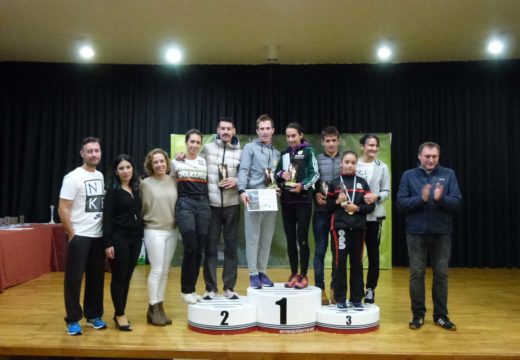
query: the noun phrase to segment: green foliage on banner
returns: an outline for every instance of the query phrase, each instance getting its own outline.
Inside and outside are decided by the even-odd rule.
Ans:
[[[380,249],[380,269],[390,269],[392,262],[392,210],[391,197],[384,204],[386,212],[386,218],[383,222]],[[287,247],[281,215],[281,211],[279,211],[275,231],[271,248],[271,253],[269,261],[269,266],[274,267],[289,267],[289,262],[287,252]],[[377,134],[380,139],[380,145],[378,159],[387,164],[391,173],[391,134],[387,133]],[[352,150],[359,154],[361,153],[361,149],[359,140],[363,134],[340,134],[341,144],[340,153],[346,150]],[[246,267],[244,228],[243,217],[241,217],[239,228],[240,229],[238,250],[239,266]],[[174,157],[176,153],[185,151],[184,135],[171,134],[171,156]],[[320,136],[319,134],[305,134],[305,138],[312,144],[316,154],[323,152]],[[273,144],[280,152],[288,146],[284,135],[273,135]],[[314,253],[314,239],[311,222],[309,229],[309,243],[311,247],[311,257],[309,263],[312,264]],[[257,135],[238,135],[242,147],[249,142],[254,140]],[[174,265],[180,265],[182,257],[182,241],[179,241],[181,247],[176,250],[175,256],[173,262]],[[221,240],[218,247],[218,258],[219,266],[223,265],[223,241]],[[214,135],[208,135],[206,134],[202,136],[204,144],[214,141]],[[331,264],[331,254],[329,250],[326,259],[325,265],[330,268]],[[365,268],[367,265],[366,250],[364,260]]]

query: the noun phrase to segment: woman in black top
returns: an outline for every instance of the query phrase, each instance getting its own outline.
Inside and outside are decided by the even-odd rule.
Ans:
[[[104,201],[103,222],[103,235],[105,243],[105,252],[110,262],[112,272],[111,295],[115,311],[114,320],[117,328],[122,331],[131,331],[132,327],[125,314],[130,281],[140,253],[143,235],[143,223],[141,215],[141,209],[142,205],[139,193],[139,179],[134,170],[134,164],[129,155],[121,154],[115,158],[110,172]]]

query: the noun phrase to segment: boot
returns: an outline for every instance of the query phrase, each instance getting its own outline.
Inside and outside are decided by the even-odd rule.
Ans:
[[[153,305],[149,305],[148,311],[147,314],[147,322],[157,326],[165,326],[166,324],[165,319],[162,317],[161,312],[159,308],[159,304],[157,303]]]
[[[334,290],[332,287],[330,290],[330,304],[336,304],[336,301],[334,295]]]
[[[165,313],[163,305],[163,302],[159,302],[158,304],[160,312],[161,315],[164,320],[165,324],[168,325],[172,324],[172,321]]]
[[[329,299],[328,299],[326,294],[325,289],[322,289],[321,304],[324,305],[329,305]]]

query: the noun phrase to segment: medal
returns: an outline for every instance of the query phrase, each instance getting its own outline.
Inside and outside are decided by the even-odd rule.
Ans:
[[[353,184],[352,197],[348,194],[348,191],[343,181],[343,179],[341,175],[340,177],[341,185],[343,190],[344,190],[348,200],[346,203],[347,204],[341,204],[342,206],[346,205],[350,203],[352,204],[354,203],[355,195],[355,191],[357,182],[356,180],[356,176],[354,176]],[[347,209],[345,209],[345,213],[346,211],[348,215],[354,215],[354,212],[352,211],[347,211]]]

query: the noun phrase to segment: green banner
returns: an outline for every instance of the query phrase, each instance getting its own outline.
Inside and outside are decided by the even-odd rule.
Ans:
[[[386,218],[383,222],[380,249],[380,269],[390,269],[392,262],[392,211],[391,197],[384,202],[386,213]],[[279,211],[273,240],[271,248],[271,253],[269,261],[269,266],[274,267],[289,267],[289,262],[287,252],[287,245],[281,215],[281,211]],[[391,173],[391,133],[382,133],[377,135],[380,139],[380,145],[378,158],[387,164]],[[352,150],[360,154],[360,148],[359,139],[363,134],[340,134],[341,143],[340,152],[347,150]],[[243,219],[241,215],[239,230],[239,243],[238,248],[239,266],[247,267],[245,252],[245,244]],[[171,150],[172,158],[176,152],[185,151],[185,135],[175,134],[171,134]],[[320,136],[319,134],[305,134],[305,138],[312,144],[316,154],[323,152]],[[275,135],[273,138],[273,143],[276,148],[281,151],[287,147],[285,135]],[[311,247],[311,257],[309,262],[311,266],[314,254],[314,239],[311,222],[309,229],[309,243]],[[182,241],[179,240],[180,246],[177,248],[173,262],[174,265],[180,265],[182,257]],[[257,135],[238,135],[242,147],[247,143],[255,139]],[[218,256],[219,266],[223,265],[223,242],[221,238],[218,249]],[[214,135],[203,135],[203,144],[214,141]],[[331,268],[331,263],[330,242],[326,260],[326,267]],[[364,260],[365,268],[367,265],[366,250]]]

